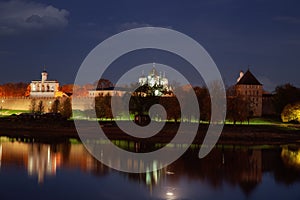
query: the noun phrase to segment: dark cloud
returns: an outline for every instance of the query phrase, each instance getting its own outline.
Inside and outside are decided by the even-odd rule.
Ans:
[[[126,23],[121,24],[119,28],[120,31],[127,30],[135,28],[145,27],[149,27],[154,26],[146,23],[130,22],[126,22]]]
[[[286,23],[295,24],[300,24],[300,18],[296,17],[288,16],[278,16],[273,18],[275,19],[273,20]]]
[[[49,29],[62,28],[68,25],[68,19],[69,11],[63,9],[59,9],[52,6],[34,2],[17,0],[10,0],[12,1],[0,2],[0,35],[8,35],[21,33],[25,31],[34,31],[38,30]]]

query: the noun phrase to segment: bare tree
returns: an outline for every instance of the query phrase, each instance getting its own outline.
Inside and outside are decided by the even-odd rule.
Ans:
[[[37,107],[37,111],[36,112],[40,114],[44,113],[44,111],[45,107],[43,102],[44,101],[40,100]]]
[[[57,113],[59,112],[60,103],[59,99],[56,99],[53,103],[51,107],[50,112]]]
[[[239,95],[236,91],[234,87],[232,87],[227,90],[227,119],[235,124],[236,124],[237,121],[242,122],[247,120],[248,118],[249,120],[249,102],[246,100],[245,100],[243,96]]]
[[[205,87],[198,87],[200,86],[194,88],[194,90],[198,101],[200,112],[200,120],[205,121],[209,121],[211,116],[211,101],[209,93],[207,88]]]
[[[37,107],[36,103],[36,99],[33,98],[31,101],[29,110],[30,110],[31,113],[35,113],[36,111],[36,107]]]
[[[174,120],[176,124],[179,121],[177,120],[181,118],[181,112],[179,103],[177,98],[175,97],[160,97],[159,102],[165,109],[167,114],[167,119],[170,120]]]
[[[2,96],[8,96],[12,97],[21,96],[25,96],[28,85],[28,83],[18,82],[20,83],[6,83],[0,86],[1,88]]]
[[[113,83],[109,80],[107,79],[100,79],[100,80],[96,82],[96,88],[102,90],[108,88],[114,87]]]
[[[68,120],[72,115],[72,107],[70,98],[66,98],[62,103],[60,107],[60,110],[59,110],[63,117],[67,118]]]

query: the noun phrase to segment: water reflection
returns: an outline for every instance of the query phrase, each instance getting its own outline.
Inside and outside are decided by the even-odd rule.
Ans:
[[[281,157],[282,157],[284,162],[286,165],[296,169],[299,169],[300,171],[300,149],[294,147],[284,146],[281,153]]]
[[[78,168],[84,171],[93,171],[98,172],[99,166],[101,171],[105,171],[103,165],[95,160],[90,155],[81,144],[74,144],[68,143],[54,144],[28,143],[15,141],[8,138],[2,138],[0,145],[0,167],[10,166],[14,165],[24,167],[26,168],[29,176],[37,176],[39,184],[44,181],[45,176],[55,176],[56,172],[58,168]]]
[[[60,169],[68,170],[77,169],[83,172],[87,172],[97,177],[103,177],[107,175],[118,174],[118,177],[125,177],[130,182],[144,187],[151,198],[166,199],[177,199],[199,197],[199,193],[192,194],[192,187],[199,187],[198,193],[203,188],[213,191],[221,191],[225,186],[231,188],[230,191],[238,188],[247,197],[254,193],[260,185],[263,185],[267,174],[271,174],[276,183],[286,185],[300,184],[300,146],[294,146],[255,147],[245,146],[217,146],[205,159],[198,159],[198,148],[190,148],[182,157],[172,164],[165,168],[141,174],[132,174],[117,172],[105,166],[96,160],[87,152],[82,144],[69,142],[56,144],[46,144],[27,142],[13,141],[10,139],[0,138],[0,168],[9,168],[13,166],[21,167],[26,169],[28,176],[37,178],[38,183],[48,182],[45,177],[55,177]],[[128,164],[135,168],[135,160],[128,160]],[[138,151],[135,144],[128,145]],[[158,163],[154,162],[153,169],[157,168]],[[122,140],[117,142],[124,143]]]
[[[45,145],[39,144],[37,145],[32,145],[28,146],[28,161],[27,166],[28,174],[31,176],[37,175],[38,177],[38,182],[40,183],[44,181],[44,176],[47,175],[55,175],[57,166],[61,165],[60,164],[60,153],[51,152],[50,147],[50,145]]]

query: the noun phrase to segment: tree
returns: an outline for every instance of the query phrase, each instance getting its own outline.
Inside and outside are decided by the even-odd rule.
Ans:
[[[30,104],[30,108],[29,109],[31,113],[35,113],[36,111],[36,105],[37,107],[36,103],[36,99],[32,99]]]
[[[113,114],[117,115],[114,117],[116,117],[120,116],[118,117],[124,116],[125,118],[125,106],[123,100],[124,100],[123,97],[116,95],[117,96],[112,96],[111,99],[111,106],[114,106],[114,109],[115,113]]]
[[[59,99],[56,99],[52,104],[50,111],[50,112],[57,113],[59,112],[60,103]]]
[[[41,99],[38,104],[36,112],[40,114],[44,113],[44,111],[45,107],[43,102]]]
[[[228,120],[233,122],[235,125],[237,121],[242,122],[247,120],[248,118],[249,120],[249,103],[245,100],[243,96],[239,95],[236,91],[234,87],[232,87],[227,90],[227,116],[226,116]]]
[[[96,83],[96,89],[98,89],[102,90],[108,88],[114,87],[113,83],[107,79],[101,79],[97,82]]]
[[[285,106],[281,114],[281,118],[283,122],[296,122],[300,123],[300,102],[298,102],[294,104],[289,104]]]
[[[92,84],[86,84],[82,86],[78,85],[73,85],[73,92],[72,90],[73,96],[88,96],[88,91],[91,90],[95,89],[95,86]]]
[[[68,119],[72,116],[72,107],[70,98],[66,98],[62,103],[60,107],[60,110],[59,110],[62,116]]]
[[[60,90],[65,93],[68,94],[72,94],[73,93],[74,85],[72,84],[67,84],[62,86],[61,86]]]
[[[104,109],[105,117],[111,119],[112,121],[113,117],[111,106],[111,97],[112,99],[111,95],[108,94],[104,96]]]
[[[179,103],[176,97],[160,97],[159,102],[165,109],[167,114],[167,119],[170,120],[174,120],[176,124],[179,121],[177,120],[181,118],[181,112]]]
[[[7,96],[14,97],[25,96],[26,91],[28,86],[28,83],[18,82],[20,83],[8,83],[1,85],[1,90],[2,96]]]
[[[200,111],[200,120],[205,121],[210,121],[211,111],[211,102],[209,93],[207,88],[205,87],[202,88],[198,86],[193,88],[197,98]]]
[[[209,91],[210,105],[211,109],[213,109],[214,113],[213,112],[214,116],[212,118],[210,115],[210,121],[213,123],[224,123],[226,112],[225,114],[226,108],[226,94],[224,86],[222,81],[218,80],[214,80],[207,83],[208,91]]]
[[[155,96],[131,96],[129,103],[129,109],[130,113],[137,115],[147,115],[149,110],[151,106],[158,103],[159,101],[159,97]]]
[[[25,94],[25,97],[29,97],[30,95],[31,88],[30,83],[27,87]]]
[[[112,96],[108,94],[104,96],[103,94],[98,95],[100,96],[95,97],[95,106],[96,114],[97,118],[102,118],[111,119],[111,120],[113,119],[113,115],[111,106]],[[114,103],[120,102],[121,104],[122,102],[118,101]],[[115,98],[116,101],[117,97],[112,97]]]
[[[131,114],[138,115],[147,115],[149,114],[149,110],[151,106],[158,103],[159,101],[159,96],[155,95],[155,90],[159,89],[156,86],[152,87],[147,84],[140,86],[137,84],[134,85],[133,83],[131,86],[132,88],[136,88],[132,95],[130,96],[129,105],[129,111]]]
[[[104,118],[105,116],[104,101],[104,97],[102,93],[99,96],[95,97],[95,109],[97,118]]]
[[[249,116],[249,113],[247,107],[247,102],[241,96],[237,95],[238,96],[232,96],[227,98],[227,119],[235,124],[236,124],[237,121],[242,122],[247,120]]]
[[[287,84],[280,86],[276,87],[275,91],[274,100],[274,106],[277,114],[280,115],[286,105],[295,103],[299,101],[300,101],[300,89],[293,86],[294,85],[288,84]]]
[[[154,96],[154,91],[151,91],[154,89],[147,84],[144,84],[144,85],[137,87],[137,89],[133,92],[133,96],[145,97],[146,96]]]

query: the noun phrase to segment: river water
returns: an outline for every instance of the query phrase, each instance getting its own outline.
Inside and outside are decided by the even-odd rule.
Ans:
[[[0,137],[0,200],[7,199],[73,199],[98,199],[171,199],[273,199],[300,199],[300,146],[295,145],[255,146],[219,145],[207,156],[202,159],[197,158],[199,147],[192,147],[179,159],[167,167],[153,172],[138,174],[131,174],[117,171],[107,167],[93,158],[85,149],[81,143],[72,141],[50,144],[19,141],[15,139]],[[120,143],[127,141],[116,141]]]

